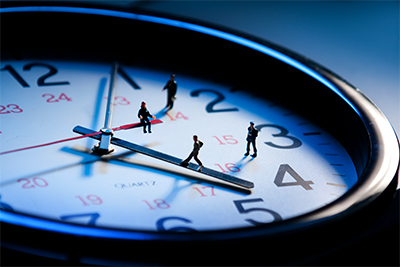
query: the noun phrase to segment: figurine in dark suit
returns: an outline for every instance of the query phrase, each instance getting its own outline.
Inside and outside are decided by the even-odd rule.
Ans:
[[[151,131],[151,122],[149,121],[149,117],[153,118],[153,119],[157,118],[155,116],[151,115],[146,106],[146,102],[143,101],[141,104],[141,107],[138,112],[138,117],[139,117],[141,122],[143,125],[143,132],[146,133],[147,133],[146,128],[147,125],[149,133],[153,133]]]
[[[177,87],[177,83],[175,80],[175,76],[173,73],[167,83],[162,90],[163,91],[167,89],[168,91],[167,98],[167,102],[166,109],[172,109],[173,107],[174,101],[176,98]]]
[[[250,156],[255,157],[257,156],[256,139],[257,135],[258,137],[258,131],[254,126],[254,122],[250,122],[250,126],[248,128],[247,142],[247,146],[246,153],[243,155],[248,156],[250,152],[250,144],[252,144],[254,153],[254,154]]]
[[[182,166],[187,167],[189,164],[189,162],[193,157],[200,166],[201,167],[197,170],[199,171],[203,168],[203,164],[202,163],[198,158],[199,151],[202,146],[203,146],[203,142],[199,140],[197,135],[194,135],[193,138],[194,143],[192,152],[191,153],[188,158],[184,160],[181,164]]]

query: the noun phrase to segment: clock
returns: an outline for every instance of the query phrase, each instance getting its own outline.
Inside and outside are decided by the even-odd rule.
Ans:
[[[396,191],[399,160],[399,145],[395,132],[380,110],[361,92],[335,74],[312,61],[274,44],[228,30],[167,17],[88,6],[59,6],[17,5],[8,2],[1,10],[3,25],[11,25],[2,28],[0,131],[2,245],[6,250],[32,254],[75,264],[214,264],[300,264],[354,238],[373,223],[388,207]],[[149,116],[148,126],[142,119]],[[140,112],[145,107],[149,115]],[[172,94],[171,84],[177,87]]]

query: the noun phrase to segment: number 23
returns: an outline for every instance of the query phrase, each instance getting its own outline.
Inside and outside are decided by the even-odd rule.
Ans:
[[[15,104],[10,104],[6,106],[0,105],[0,114],[5,114],[16,113],[20,113],[24,111],[17,105]]]

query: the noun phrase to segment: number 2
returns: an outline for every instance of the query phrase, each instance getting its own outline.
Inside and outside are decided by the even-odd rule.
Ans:
[[[209,113],[224,112],[229,112],[236,111],[240,110],[238,108],[220,109],[214,109],[214,106],[219,103],[223,101],[225,98],[222,94],[217,91],[210,89],[198,89],[200,90],[196,90],[192,91],[190,95],[193,97],[197,97],[201,94],[199,93],[211,93],[216,95],[218,97],[217,98],[209,103],[206,107],[206,111]]]

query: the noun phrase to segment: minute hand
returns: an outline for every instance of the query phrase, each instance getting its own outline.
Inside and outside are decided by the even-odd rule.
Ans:
[[[112,137],[111,142],[113,144],[133,151],[139,153],[173,164],[182,167],[180,164],[183,160],[179,158],[170,155],[142,146],[114,137]],[[219,172],[209,168],[203,167],[201,173],[221,180],[241,186],[248,188],[252,188],[255,186],[252,182]],[[80,126],[76,126],[73,130],[74,132],[85,135],[90,134],[96,132],[90,129]],[[186,168],[193,171],[197,171],[199,165],[190,162]],[[90,137],[98,140],[102,137],[99,135],[90,136]]]
[[[103,132],[97,149],[101,152],[105,153],[109,153],[113,151],[112,147],[110,147],[110,138],[113,133],[113,132],[111,128],[111,124],[113,109],[113,104],[115,91],[115,87],[114,85],[118,67],[118,63],[114,61],[113,67],[112,65],[110,80],[108,96],[105,118],[104,128],[101,129],[102,133]]]

